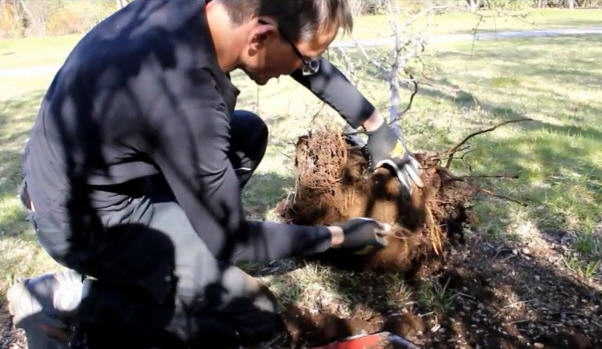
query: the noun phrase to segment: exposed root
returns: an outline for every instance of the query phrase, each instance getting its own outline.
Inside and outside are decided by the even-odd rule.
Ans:
[[[410,196],[403,189],[396,177],[385,169],[379,169],[373,173],[367,171],[368,164],[360,149],[347,144],[338,132],[322,129],[300,138],[297,144],[296,161],[297,184],[295,198],[279,206],[281,213],[286,220],[298,224],[336,224],[353,217],[371,217],[392,226],[392,235],[387,237],[388,247],[362,257],[345,255],[343,251],[329,252],[323,257],[345,267],[409,271],[426,258],[442,256],[448,234],[461,231],[463,223],[469,220],[464,208],[466,201],[478,190],[466,180],[456,180],[454,176],[429,154],[417,154],[417,158],[423,168],[421,178],[424,184],[423,188],[413,187]]]
[[[466,137],[460,142],[454,146],[444,153],[448,158],[444,168],[449,168],[456,152],[460,150],[460,149],[467,141],[476,136],[485,133],[490,132],[500,127],[508,124],[529,121],[534,121],[530,118],[520,118],[522,119],[509,120],[488,128],[486,129],[480,130],[471,134]]]
[[[518,200],[504,195],[498,194],[489,190],[483,188],[479,188],[479,192],[486,194],[490,196],[495,197],[501,199],[519,204],[525,207],[529,206],[528,205]]]

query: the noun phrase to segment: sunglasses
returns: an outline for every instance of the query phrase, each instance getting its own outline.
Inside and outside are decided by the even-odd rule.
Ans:
[[[320,62],[319,58],[310,58],[303,55],[301,53],[293,42],[277,25],[278,32],[285,41],[289,43],[293,51],[302,62],[303,63],[302,70],[302,75],[307,76],[313,75],[319,72],[320,66]],[[268,24],[266,21],[259,20],[260,23],[264,24]]]

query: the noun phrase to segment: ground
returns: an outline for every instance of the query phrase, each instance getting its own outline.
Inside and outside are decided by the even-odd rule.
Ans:
[[[303,303],[311,310],[304,312],[303,325],[292,326],[311,334],[304,338],[311,344],[324,344],[342,333],[353,335],[365,330],[369,332],[385,329],[403,336],[416,344],[436,348],[526,348],[530,347],[561,348],[594,348],[602,346],[602,317],[600,298],[601,284],[588,282],[574,276],[562,263],[562,250],[566,243],[559,234],[547,233],[543,239],[532,245],[516,243],[494,245],[475,236],[468,236],[462,245],[450,246],[443,263],[436,263],[406,282],[404,291],[391,297],[389,280],[379,280],[379,276],[366,273],[352,274],[350,278],[357,278],[353,285],[373,285],[374,290],[360,292],[364,297],[354,303],[355,308],[345,316],[344,305],[337,304],[337,298],[326,302],[331,314],[339,314],[338,318],[328,317],[328,321],[321,320],[328,314],[323,307],[320,293],[314,295],[313,303]],[[390,304],[395,296],[404,304]],[[344,295],[357,290],[338,290]],[[314,328],[309,324],[320,324],[320,328]],[[390,296],[378,298],[379,294]]]
[[[440,151],[450,147],[471,132],[513,118],[530,117],[536,122],[511,125],[470,141],[471,151],[451,168],[457,175],[518,175],[519,179],[481,178],[478,184],[523,202],[526,206],[484,195],[476,196],[469,204],[476,221],[463,227],[463,239],[450,239],[443,259],[425,263],[425,272],[414,274],[344,271],[315,261],[291,260],[246,268],[263,279],[285,305],[295,304],[298,312],[316,316],[320,313],[358,319],[349,329],[378,330],[382,324],[427,347],[552,347],[600,347],[602,323],[601,317],[602,201],[602,61],[602,35],[589,35],[467,43],[446,43],[428,47],[424,57],[425,68],[415,68],[421,89],[403,125],[413,151]],[[52,71],[32,68],[29,74],[2,77],[0,87],[0,274],[0,349],[23,347],[23,338],[9,326],[4,294],[9,285],[22,278],[59,268],[40,249],[15,196],[20,178],[19,156],[41,98],[52,77]],[[261,219],[278,219],[276,205],[294,190],[293,159],[295,139],[321,124],[341,124],[333,112],[315,101],[314,97],[284,77],[259,88],[237,72],[232,78],[242,90],[238,105],[261,114],[270,128],[271,136],[265,159],[243,195],[248,216]],[[0,41],[0,67],[14,69],[58,65],[78,37],[66,37]],[[381,111],[387,113],[387,87],[369,69],[358,74],[356,83]],[[566,26],[591,25],[600,12],[570,18]],[[344,332],[349,323],[324,315],[313,320],[338,326],[337,334]],[[357,29],[360,36],[381,31],[359,21]],[[463,16],[444,32],[458,32],[467,19]],[[507,29],[520,29],[520,22],[512,22]],[[310,321],[302,327],[307,331],[314,327]],[[565,15],[554,13],[551,22]],[[330,58],[338,59],[334,49]]]

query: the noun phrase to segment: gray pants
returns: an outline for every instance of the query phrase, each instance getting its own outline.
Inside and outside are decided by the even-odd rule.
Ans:
[[[85,284],[82,300],[77,310],[76,321],[84,330],[88,347],[106,348],[111,347],[174,347],[199,344],[205,347],[227,347],[256,342],[270,337],[282,327],[276,303],[268,289],[228,261],[217,260],[193,228],[186,214],[173,197],[161,175],[139,181],[133,194],[124,194],[123,190],[133,190],[126,185],[114,188],[95,188],[89,199],[100,206],[118,196],[123,198],[118,205],[98,210],[100,220],[104,228],[76,241],[52,240],[56,236],[64,236],[49,222],[34,214],[33,218],[39,240],[47,251],[59,262],[80,273],[91,277]],[[239,174],[241,186],[247,181],[264,154],[267,134],[252,133],[253,127],[264,132],[265,126],[257,116],[245,112],[236,118],[242,127],[233,127],[233,132],[239,130],[248,137],[237,140],[241,146],[233,144],[231,160],[234,166],[250,169]]]
[[[100,277],[87,292],[79,311],[79,320],[98,329],[98,336],[90,341],[97,342],[104,337],[105,329],[114,328],[114,324],[122,321],[125,329],[149,339],[150,345],[163,342],[163,338],[176,339],[188,344],[200,341],[205,345],[211,343],[213,347],[252,343],[269,337],[279,329],[280,321],[275,300],[267,288],[235,266],[216,260],[191,226],[181,207],[172,202],[152,203],[153,215],[147,229],[142,229],[140,238],[148,242],[148,235],[160,234],[150,240],[157,245],[139,242],[134,232],[123,251],[124,255],[116,254],[114,250],[102,255],[103,265],[94,267],[90,272]],[[153,273],[139,273],[138,270],[147,270],[148,265],[152,267]],[[142,289],[147,291],[148,295],[143,294]]]

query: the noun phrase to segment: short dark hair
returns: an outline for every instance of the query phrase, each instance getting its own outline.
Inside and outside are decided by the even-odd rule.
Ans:
[[[268,16],[276,21],[280,29],[293,41],[310,40],[318,30],[327,28],[334,24],[348,33],[353,29],[353,21],[348,0],[217,0],[224,4],[232,21],[236,24],[241,24],[255,16]]]

